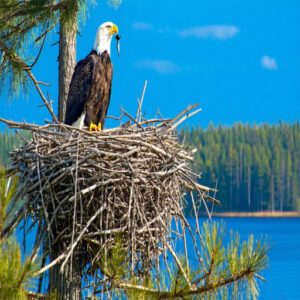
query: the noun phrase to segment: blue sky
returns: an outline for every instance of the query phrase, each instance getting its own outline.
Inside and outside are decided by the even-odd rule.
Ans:
[[[86,56],[92,47],[97,27],[103,22],[110,20],[118,24],[121,37],[121,56],[117,58],[114,40],[112,44],[112,58],[114,65],[113,88],[109,115],[118,115],[121,106],[134,115],[137,105],[137,99],[141,93],[144,81],[148,79],[148,84],[143,109],[147,117],[154,117],[158,109],[164,117],[172,117],[190,104],[199,103],[203,111],[186,124],[205,126],[210,123],[231,125],[235,122],[260,123],[264,122],[275,123],[281,121],[292,122],[299,121],[300,115],[300,0],[209,0],[205,1],[191,0],[180,1],[168,0],[124,0],[117,10],[109,6],[102,0],[95,7],[90,9],[85,23],[80,25],[80,35],[77,41],[77,60]],[[31,92],[26,98],[22,95],[17,99],[8,102],[6,93],[2,95],[0,101],[0,116],[14,120],[41,123],[50,117],[46,110],[38,106],[41,102],[36,92]],[[51,86],[43,90],[51,95],[56,109],[57,103],[57,46],[47,46],[34,70],[35,75],[39,80],[49,82]],[[48,39],[48,45],[57,41],[58,35],[52,34]]]

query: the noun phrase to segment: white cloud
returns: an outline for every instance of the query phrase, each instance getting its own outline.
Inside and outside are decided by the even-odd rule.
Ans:
[[[269,70],[277,70],[278,66],[275,58],[274,58],[266,55],[262,57],[261,60],[262,67]]]
[[[153,28],[153,26],[151,24],[143,22],[136,22],[132,24],[132,28],[138,30],[149,30]]]
[[[143,69],[150,69],[162,74],[167,74],[176,73],[180,71],[180,68],[176,64],[171,61],[167,60],[140,60],[135,63],[136,68]]]
[[[210,25],[206,26],[201,26],[189,28],[181,30],[178,31],[179,36],[183,37],[184,38],[188,37],[203,38],[212,38],[222,40],[224,40],[232,38],[237,35],[240,31],[238,27],[231,25]]]

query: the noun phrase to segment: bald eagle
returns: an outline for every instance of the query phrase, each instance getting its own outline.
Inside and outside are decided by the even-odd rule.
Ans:
[[[84,126],[88,126],[90,131],[97,131],[103,128],[105,119],[110,101],[111,89],[113,70],[110,55],[110,46],[113,35],[116,35],[117,42],[119,40],[118,31],[118,27],[111,22],[106,22],[98,27],[93,49],[86,57],[78,62],[76,66],[70,83],[68,97],[66,105],[65,124],[72,125],[81,129]]]

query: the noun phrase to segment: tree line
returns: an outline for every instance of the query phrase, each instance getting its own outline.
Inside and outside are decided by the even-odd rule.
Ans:
[[[218,189],[217,197],[222,203],[220,210],[225,211],[296,210],[300,209],[300,123],[290,124],[281,123],[277,125],[267,125],[255,126],[236,124],[231,127],[209,125],[206,130],[199,127],[182,129],[181,134],[184,143],[190,147],[197,148],[195,155],[194,168],[197,173],[202,172],[199,182]],[[9,152],[23,142],[20,136],[12,132],[2,132],[0,136],[0,164],[9,165]]]
[[[0,134],[0,166],[5,166],[6,168],[9,164],[9,154],[14,148],[19,146],[23,143],[21,137],[12,131],[6,131],[1,133]],[[26,137],[28,134],[24,133]]]
[[[265,124],[258,126],[243,125],[239,123],[230,127],[209,125],[207,129],[197,128],[185,129],[181,130],[181,136],[185,144],[198,149],[195,155],[195,172],[202,172],[200,182],[211,187],[217,186],[218,192],[217,197],[222,203],[221,210],[228,211],[293,210],[300,210],[300,123],[291,124],[281,123],[274,125]]]

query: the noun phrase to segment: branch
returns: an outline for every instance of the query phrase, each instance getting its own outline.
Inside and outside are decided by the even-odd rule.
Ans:
[[[106,203],[103,204],[90,219],[87,223],[86,225],[81,232],[73,244],[70,245],[72,246],[68,248],[70,248],[68,254],[67,254],[65,259],[61,266],[60,270],[62,271],[69,258],[73,252],[74,249],[80,240],[83,235],[88,229],[91,224],[98,215],[106,209]]]
[[[66,253],[62,253],[62,254],[55,259],[56,260],[51,261],[51,263],[50,263],[36,272],[32,274],[34,275],[31,276],[36,276],[43,273],[58,263],[64,258],[66,257]]]
[[[238,274],[229,276],[229,277],[221,279],[216,282],[208,283],[207,285],[188,291],[183,291],[179,296],[183,297],[206,293],[220,288],[229,284],[231,284],[242,279],[242,278],[247,277],[252,274],[254,274],[254,273],[250,268],[246,268],[248,269],[241,270]],[[165,298],[159,298],[162,299],[167,299]]]
[[[32,10],[35,8],[26,7],[26,2],[28,1],[22,1],[23,4],[21,8],[16,10],[14,9],[9,15],[9,13],[4,16],[4,17],[0,19],[0,22],[4,22],[10,19],[23,16],[27,16],[30,12],[30,8]],[[68,9],[68,5],[62,1],[58,2],[60,3],[52,4],[48,5],[50,4],[45,5],[42,9],[45,11],[48,11],[49,9],[53,12],[63,9]],[[1,6],[2,9],[7,9],[8,12],[12,7],[11,5],[7,5],[5,8],[1,3],[2,8]]]
[[[185,280],[191,290],[192,286],[187,274],[186,273],[183,268],[183,267],[180,262],[176,254],[172,248],[168,243],[165,243],[166,246],[172,255],[185,279]]]
[[[51,115],[53,120],[55,123],[59,123],[48,100],[46,98],[41,89],[39,85],[39,80],[38,82],[31,71],[31,67],[26,64],[24,60],[20,58],[17,54],[10,52],[12,51],[8,48],[0,41],[0,47],[3,52],[5,52],[9,59],[9,60],[20,64],[20,66],[28,75],[34,84],[36,89],[38,92],[41,98],[48,110]]]
[[[198,113],[199,112],[203,110],[200,108],[192,112],[189,112],[189,111],[175,123],[171,126],[171,128],[172,130],[179,126],[182,123],[187,119]]]
[[[51,115],[53,120],[55,123],[59,123],[57,118],[53,111],[52,107],[51,106],[42,91],[37,80],[36,79],[30,69],[26,69],[25,71],[26,71],[29,77],[30,77],[34,84],[40,96],[48,110]]]
[[[222,287],[240,280],[251,275],[255,273],[249,268],[246,269],[242,270],[237,274],[229,276],[229,277],[219,280],[215,282],[209,283],[207,285],[197,288],[192,288],[189,290],[180,290],[175,292],[173,291],[164,291],[156,289],[145,287],[141,285],[137,285],[125,282],[120,282],[113,284],[118,288],[126,290],[130,290],[143,292],[151,295],[156,295],[158,299],[167,299],[184,298],[190,296],[194,296],[208,293],[209,292],[214,291]]]
[[[144,84],[144,85],[141,97],[142,98],[138,99],[138,108],[136,116],[136,120],[137,122],[141,122],[142,111],[141,113],[141,111],[144,98],[144,97],[146,90],[148,81],[146,80]]]

